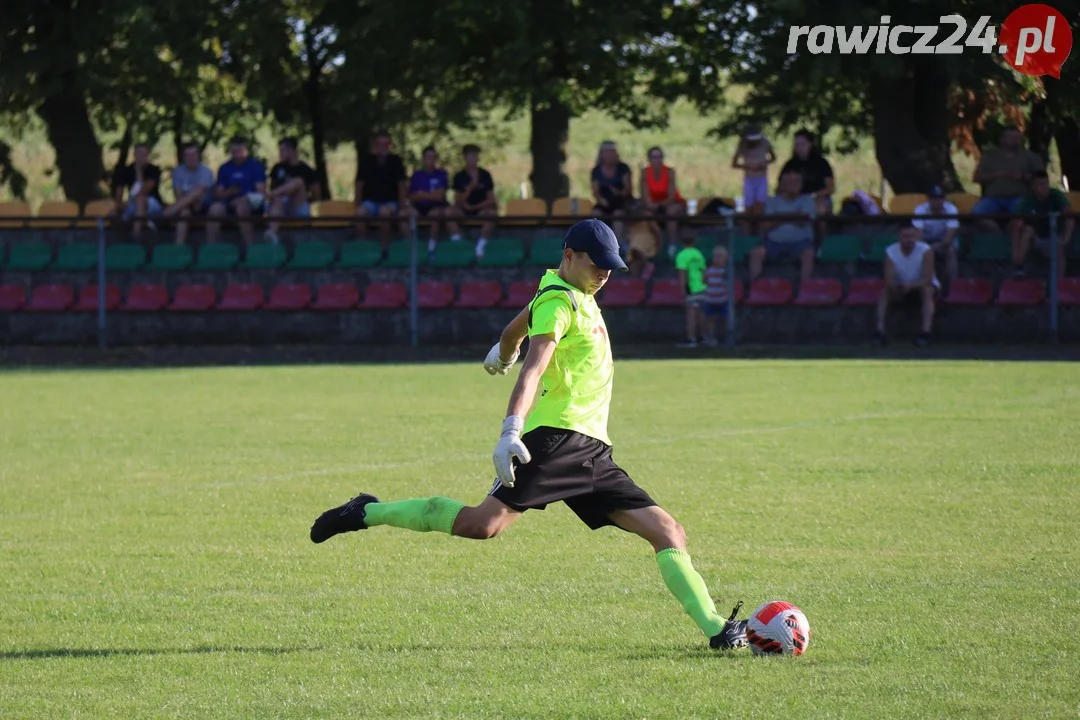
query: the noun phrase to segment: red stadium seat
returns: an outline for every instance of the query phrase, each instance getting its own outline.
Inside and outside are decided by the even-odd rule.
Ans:
[[[269,310],[288,311],[303,310],[309,306],[312,298],[310,288],[307,284],[295,283],[279,283],[272,288],[268,301],[264,307]]]
[[[749,294],[746,300],[746,305],[761,306],[774,306],[785,305],[791,302],[793,295],[793,288],[790,280],[779,278],[760,278],[751,282]]]
[[[603,295],[600,302],[605,307],[631,307],[644,304],[646,296],[646,288],[644,280],[636,278],[611,279],[603,289]]]
[[[407,303],[407,289],[405,285],[398,283],[370,283],[365,290],[364,299],[359,307],[371,309],[391,309],[404,307]]]
[[[501,304],[502,307],[523,309],[534,297],[538,288],[539,282],[539,278],[533,280],[524,280],[511,282],[508,287],[507,297]]]
[[[857,306],[876,305],[885,281],[881,278],[857,278],[852,280],[849,286],[847,296],[844,301],[844,305],[849,306]]]
[[[1058,285],[1058,302],[1062,305],[1080,305],[1080,277],[1070,277],[1060,279]]]
[[[799,292],[794,301],[795,306],[834,306],[840,303],[843,293],[842,283],[837,279],[833,278],[810,278],[800,284]]]
[[[98,284],[89,284],[83,286],[79,293],[77,301],[73,309],[77,311],[82,311],[89,312],[98,310]],[[105,290],[105,310],[114,310],[120,306],[121,298],[121,293],[119,287],[111,284],[107,284]]]
[[[353,309],[359,304],[359,289],[353,283],[328,283],[318,287],[315,303],[311,306],[314,310],[340,311]]]
[[[74,303],[74,292],[71,286],[59,284],[49,284],[36,287],[32,290],[29,301],[24,310],[38,312],[60,312],[68,310]]]
[[[168,307],[169,311],[186,312],[201,312],[209,310],[214,307],[216,300],[216,292],[212,285],[201,284],[190,284],[177,287],[173,301]]]
[[[1000,286],[996,303],[1000,306],[1029,306],[1041,304],[1045,299],[1045,284],[1042,280],[1030,279],[1014,279],[1005,279]]]
[[[136,284],[128,287],[127,297],[120,309],[125,311],[152,312],[164,309],[169,303],[168,289],[163,285],[153,284]]]
[[[502,298],[502,285],[497,281],[473,281],[462,283],[460,287],[460,295],[454,306],[462,308],[488,308],[497,306]]]
[[[670,307],[683,305],[684,300],[680,284],[677,279],[657,279],[652,282],[650,294],[646,304],[655,307]]]
[[[217,310],[234,311],[253,311],[258,309],[263,305],[264,299],[263,289],[260,285],[252,283],[241,283],[227,286],[222,294],[221,299],[217,306]]]
[[[26,289],[21,285],[0,285],[0,312],[9,312],[18,310],[22,308],[26,301]]]
[[[971,305],[982,306],[989,305],[993,299],[993,284],[991,280],[984,278],[959,278],[951,283],[948,294],[944,300],[947,304],[958,305]]]
[[[454,303],[455,288],[452,283],[441,281],[427,281],[417,283],[417,298],[418,306],[422,308],[439,308],[448,307]]]

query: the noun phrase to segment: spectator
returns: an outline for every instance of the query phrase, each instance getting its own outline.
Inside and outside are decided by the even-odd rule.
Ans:
[[[121,215],[123,220],[130,221],[134,218],[152,218],[162,215],[164,205],[159,188],[162,169],[149,161],[151,147],[143,142],[134,146],[134,159],[133,163],[117,170],[113,179],[116,208],[114,212]],[[133,237],[137,242],[141,236],[143,225],[142,220],[136,220],[131,227]],[[124,199],[126,189],[128,199],[125,206]]]
[[[947,273],[950,283],[958,278],[958,256],[956,235],[959,228],[959,221],[955,219],[915,219],[912,224],[922,232],[922,240],[931,246],[935,253],[945,258]],[[958,210],[954,204],[945,200],[944,190],[939,186],[934,186],[928,194],[928,201],[920,204],[915,209],[914,215],[958,215]]]
[[[366,218],[377,217],[385,220],[379,224],[380,240],[385,251],[390,241],[391,224],[388,219],[400,216],[406,207],[408,182],[404,163],[399,155],[390,153],[392,141],[389,132],[381,131],[375,135],[371,151],[359,160],[356,179],[357,224],[357,233],[363,236],[367,234]],[[401,222],[398,227],[403,236],[409,233],[407,222]]]
[[[298,140],[292,137],[286,137],[279,142],[279,161],[270,171],[270,191],[267,196],[269,206],[268,216],[276,220],[269,223],[265,237],[268,242],[277,243],[280,224],[276,219],[284,217],[291,218],[311,218],[311,199],[320,197],[320,186],[317,174],[314,169],[299,159]]]
[[[266,170],[263,164],[249,155],[248,145],[242,138],[234,137],[229,142],[230,159],[219,168],[214,194],[215,200],[209,210],[209,216],[213,218],[232,216],[245,219],[262,212],[265,200],[266,182]],[[249,245],[254,241],[254,231],[251,223],[241,221],[240,228],[244,242]],[[220,222],[210,222],[207,227],[207,242],[212,243],[217,241],[220,230]]]
[[[632,223],[628,230],[629,239],[626,254],[626,263],[629,267],[629,272],[632,277],[639,277],[646,280],[650,278],[655,270],[655,264],[651,261],[660,251],[660,233],[655,223],[641,221]]]
[[[596,201],[595,214],[610,224],[615,234],[621,241],[623,234],[623,223],[612,219],[624,216],[631,206],[633,199],[633,187],[631,170],[625,163],[621,162],[616,145],[613,141],[604,141],[599,148],[597,162],[591,173],[591,189]]]
[[[717,329],[717,318],[726,318],[728,309],[727,280],[727,265],[728,253],[726,248],[720,244],[714,247],[711,265],[705,270],[705,280],[706,286],[703,311],[704,319],[704,333],[705,337],[703,344],[710,348],[718,346]]]
[[[429,252],[434,251],[440,227],[440,219],[444,217],[448,206],[447,193],[449,186],[449,176],[445,169],[437,167],[438,155],[434,147],[428,146],[422,151],[422,167],[412,174],[409,184],[409,198],[413,213],[419,217],[427,217],[432,219],[428,246]]]
[[[183,163],[171,171],[175,203],[164,209],[163,216],[169,218],[177,217],[184,218],[206,214],[212,201],[212,191],[214,184],[214,176],[212,170],[201,161],[201,147],[196,143],[187,143],[182,150]],[[175,242],[182,245],[186,240],[189,223],[184,220],[176,222]]]
[[[982,186],[982,196],[972,209],[972,214],[976,215],[1012,213],[1018,200],[1029,192],[1029,184],[1034,172],[1046,170],[1042,160],[1036,153],[1023,149],[1021,132],[1014,125],[1003,129],[1000,141],[1000,147],[983,154],[974,172],[973,181]],[[978,227],[988,232],[996,232],[1001,228],[996,220],[985,218],[978,220]]]
[[[804,281],[810,278],[813,270],[814,256],[814,242],[813,227],[809,221],[762,221],[763,243],[751,249],[749,256],[750,280],[755,279],[761,272],[765,262],[799,260],[801,267],[801,276]],[[766,199],[765,216],[778,215],[804,215],[809,219],[814,213],[816,208],[813,196],[802,193],[802,176],[797,169],[789,168],[782,172],[780,180],[780,194]]]
[[[478,166],[481,149],[476,144],[466,144],[463,149],[465,168],[454,175],[452,184],[455,194],[454,205],[447,210],[448,217],[455,218],[468,217],[473,218],[480,217],[485,218],[476,248],[477,257],[482,256],[487,242],[495,230],[495,218],[497,214],[497,202],[495,197],[493,176],[485,169]],[[461,240],[461,231],[458,223],[451,221],[448,224],[452,241]]]
[[[678,240],[678,217],[685,214],[686,202],[678,190],[675,170],[665,165],[663,150],[656,146],[648,151],[648,165],[641,171],[641,187],[643,192],[642,207],[649,214],[662,214],[670,218],[667,222],[667,241],[673,252]],[[659,225],[654,222],[650,222],[657,237],[661,237]]]
[[[919,239],[920,232],[910,220],[902,222],[898,242],[887,247],[884,268],[885,283],[878,300],[876,339],[884,345],[887,340],[885,323],[889,305],[897,300],[906,306],[920,305],[922,314],[921,331],[915,343],[924,347],[929,341],[935,308],[935,296],[940,287],[934,271],[934,254],[929,245]]]
[[[704,325],[702,307],[705,301],[705,292],[707,288],[704,278],[707,263],[703,254],[694,244],[695,240],[691,234],[680,239],[684,247],[675,256],[675,263],[683,293],[686,310],[686,340],[678,346],[689,349],[698,347]]]
[[[809,130],[801,129],[795,135],[793,156],[785,163],[780,172],[781,177],[789,171],[793,170],[799,173],[802,179],[802,192],[811,196],[816,204],[819,215],[832,215],[832,196],[835,191],[835,184],[833,170],[816,145],[815,136]]]
[[[756,125],[748,125],[744,130],[732,162],[732,168],[744,170],[743,191],[744,207],[749,214],[759,214],[763,213],[768,194],[768,166],[777,159],[772,145],[763,135]]]
[[[1033,244],[1049,258],[1052,250],[1049,213],[1070,212],[1069,198],[1062,191],[1050,187],[1049,177],[1045,171],[1039,170],[1032,172],[1031,192],[1018,200],[1013,211],[1026,217],[1010,222],[1010,239],[1012,247],[1013,275],[1019,277],[1024,275],[1026,258]],[[1059,278],[1065,276],[1067,261],[1067,249],[1075,227],[1075,218],[1059,217],[1057,245]]]

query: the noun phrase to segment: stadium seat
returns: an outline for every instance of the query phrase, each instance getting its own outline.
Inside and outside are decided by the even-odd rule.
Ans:
[[[856,261],[860,256],[862,249],[861,240],[857,237],[849,235],[831,235],[825,237],[816,257],[822,262],[846,263]]]
[[[894,215],[913,215],[917,206],[927,201],[927,196],[923,193],[902,193],[893,196],[889,202],[888,213]]]
[[[34,216],[40,219],[34,226],[42,228],[74,228],[79,215],[79,206],[76,202],[64,201],[44,201],[38,209]]]
[[[162,310],[169,304],[169,295],[167,289],[164,285],[142,283],[129,286],[126,299],[120,309],[126,311],[151,312]]]
[[[970,214],[972,210],[979,200],[979,196],[966,192],[955,192],[946,194],[946,200],[954,205],[957,209],[958,214],[963,215]]]
[[[981,233],[973,236],[967,256],[967,260],[975,262],[991,262],[996,263],[1010,261],[1012,252],[1011,245],[1007,236],[1002,233]]]
[[[288,256],[287,250],[283,245],[271,243],[256,243],[248,247],[245,258],[240,265],[241,269],[256,270],[280,269],[285,263]]]
[[[328,283],[318,287],[315,301],[311,306],[312,310],[339,311],[354,309],[359,303],[359,289],[353,283]]]
[[[800,283],[798,294],[792,304],[800,306],[834,306],[839,304],[843,295],[843,288],[841,282],[835,278],[810,278]]]
[[[554,200],[551,209],[551,216],[561,216],[582,217],[591,215],[594,207],[594,203],[591,199],[581,198],[560,197]]]
[[[501,307],[522,309],[533,299],[537,291],[539,283],[539,278],[534,279],[515,281],[511,282],[508,286],[507,291],[507,297],[500,304]]]
[[[602,307],[630,307],[644,304],[646,297],[646,290],[645,281],[637,278],[627,278],[625,279],[611,279],[604,287],[599,301]]]
[[[313,213],[317,218],[351,218],[355,217],[356,211],[356,206],[352,201],[342,200],[326,200],[314,204]],[[321,227],[345,227],[352,223],[348,220],[333,220],[325,222],[321,221],[317,224]]]
[[[382,265],[383,267],[400,269],[410,267],[412,255],[411,240],[393,240],[388,247],[387,256]],[[425,264],[427,257],[427,249],[426,244],[418,241],[416,250],[418,267]]]
[[[548,216],[548,206],[543,198],[518,198],[507,201],[505,208],[504,218],[510,221],[510,224],[514,224],[513,218],[517,217],[544,216]],[[523,224],[534,224],[532,220],[518,221]]]
[[[220,300],[217,305],[217,310],[230,311],[253,311],[259,309],[264,301],[264,292],[260,285],[253,283],[239,283],[228,285],[224,290]]]
[[[460,308],[488,308],[497,306],[502,299],[503,292],[501,284],[497,281],[466,281],[461,284],[458,298],[454,305]]]
[[[0,201],[0,218],[26,218],[34,216],[28,203],[20,201]],[[14,228],[23,227],[27,224],[23,221],[13,220],[0,221],[0,228]]]
[[[355,240],[343,243],[340,257],[335,267],[339,269],[348,269],[371,268],[377,266],[382,259],[382,250],[379,242],[368,240]]]
[[[333,246],[330,242],[319,240],[297,243],[294,247],[293,257],[286,267],[295,270],[321,270],[330,267],[334,260],[335,251]]]
[[[84,207],[82,213],[82,218],[76,225],[81,228],[91,228],[96,227],[98,219],[106,218],[115,208],[115,204],[113,200],[109,199],[100,199],[89,201]]]
[[[945,303],[953,305],[976,305],[980,306],[989,305],[993,299],[994,290],[992,281],[985,278],[958,278],[950,284],[948,295],[944,299]]]
[[[442,308],[452,306],[455,296],[455,289],[453,283],[441,281],[425,281],[417,284],[417,303],[420,308]]]
[[[1058,286],[1058,301],[1059,305],[1080,305],[1080,277],[1068,277],[1059,279]]]
[[[97,311],[99,307],[98,284],[86,284],[80,290],[73,310],[85,312]],[[121,298],[120,287],[108,283],[105,287],[105,310],[116,310],[120,306]]]
[[[750,250],[761,243],[761,239],[757,236],[736,234],[734,238],[734,256],[733,260],[737,265],[745,262],[749,254]],[[705,257],[707,263],[711,263],[712,253],[717,245],[728,246],[727,236],[699,235],[695,239],[695,245]]]
[[[189,245],[161,244],[153,248],[150,261],[145,269],[156,271],[182,271],[188,269],[193,261],[193,251]]]
[[[894,234],[881,234],[872,238],[870,244],[870,248],[865,257],[866,261],[877,263],[884,263],[886,249],[891,245],[898,242],[898,237]]]
[[[758,306],[774,306],[785,305],[791,302],[793,295],[793,289],[791,281],[783,278],[760,278],[751,282],[748,296],[745,301],[747,305]]]
[[[682,306],[685,302],[680,284],[677,279],[657,279],[652,281],[649,296],[645,304],[654,307],[669,307]]]
[[[444,241],[437,244],[429,263],[431,267],[444,268],[465,268],[472,265],[476,256],[475,244],[470,240],[463,239],[456,241]]]
[[[286,311],[296,311],[304,309],[310,305],[312,300],[310,287],[305,283],[278,283],[272,288],[265,308],[269,310]]]
[[[146,251],[142,245],[133,243],[119,243],[106,246],[105,253],[106,270],[111,271],[133,271],[142,268],[146,261]],[[96,253],[95,255],[95,266],[96,264]]]
[[[363,302],[359,306],[366,309],[394,309],[404,307],[408,300],[406,285],[399,283],[371,283],[365,289]]]
[[[477,263],[478,267],[515,267],[521,265],[525,258],[524,242],[517,238],[497,238],[488,242],[484,249],[484,253]]]
[[[843,304],[847,306],[857,306],[876,305],[885,282],[880,278],[855,278],[849,284],[848,291]]]
[[[57,258],[51,269],[59,271],[88,271],[97,267],[97,248],[95,244],[87,242],[77,242],[61,246],[58,251]]]
[[[12,312],[21,309],[26,301],[26,290],[22,285],[14,284],[8,284],[6,285],[0,285],[0,312]]]
[[[1045,281],[1028,278],[1011,278],[1003,281],[999,289],[997,299],[995,304],[999,306],[1029,306],[1038,305],[1045,301]]]
[[[201,247],[198,253],[196,263],[193,269],[201,271],[211,271],[230,270],[236,267],[240,258],[239,248],[235,245],[230,243],[213,243]]]
[[[74,303],[74,292],[72,286],[61,284],[48,284],[33,288],[29,300],[25,306],[25,310],[35,312],[60,312],[68,310]]]
[[[1080,191],[1071,191],[1065,193],[1070,206],[1070,210],[1074,212],[1080,212]]]
[[[11,245],[10,254],[5,266],[8,270],[17,271],[37,271],[46,268],[52,260],[52,247],[49,243],[27,242],[22,242]]]
[[[185,284],[176,288],[173,301],[168,307],[169,311],[186,312],[200,312],[209,310],[214,307],[216,300],[216,293],[213,286],[204,284]]]
[[[564,239],[562,236],[544,236],[532,238],[528,261],[530,265],[555,268],[561,263]]]

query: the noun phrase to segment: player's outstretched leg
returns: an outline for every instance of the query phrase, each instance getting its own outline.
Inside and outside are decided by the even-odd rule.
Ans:
[[[662,577],[671,592],[709,640],[711,648],[730,649],[747,647],[745,620],[737,620],[736,616],[743,603],[738,604],[727,620],[718,614],[704,581],[694,568],[686,548],[685,530],[662,508],[655,506],[640,509],[615,511],[610,517],[619,526],[644,538],[653,545]]]
[[[444,497],[432,497],[383,503],[371,494],[361,494],[343,505],[324,512],[312,526],[310,534],[312,542],[321,543],[338,534],[384,525],[420,532],[438,532],[473,539],[492,538],[521,515],[490,496],[477,507],[468,507],[458,501]]]

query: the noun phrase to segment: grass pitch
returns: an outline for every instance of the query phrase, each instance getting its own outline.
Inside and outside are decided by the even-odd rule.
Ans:
[[[612,422],[616,459],[688,528],[692,556],[724,614],[741,598],[747,612],[768,599],[790,599],[806,611],[814,633],[806,656],[790,660],[713,653],[667,591],[646,543],[612,528],[592,534],[562,505],[527,514],[501,537],[485,543],[379,528],[311,545],[307,527],[320,512],[364,489],[387,499],[441,494],[478,502],[494,477],[490,459],[513,377],[490,378],[475,364],[0,373],[0,715],[5,718],[596,717],[1075,717],[1080,711],[1080,638],[1077,634],[1080,497],[1080,366],[1028,363],[715,361],[619,362]]]

